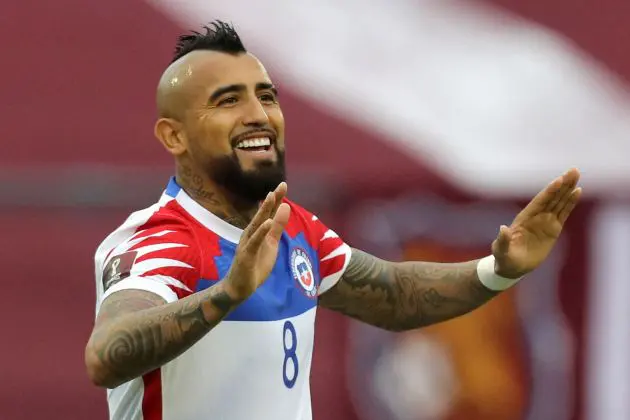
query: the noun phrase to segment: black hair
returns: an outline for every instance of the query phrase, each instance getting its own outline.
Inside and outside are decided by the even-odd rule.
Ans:
[[[219,20],[217,20],[203,27],[205,33],[194,31],[190,33],[179,36],[171,63],[174,62],[193,51],[202,50],[217,51],[232,54],[238,54],[247,52],[238,34],[232,25]]]

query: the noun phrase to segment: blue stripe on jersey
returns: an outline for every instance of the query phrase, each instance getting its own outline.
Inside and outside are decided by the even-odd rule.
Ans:
[[[175,177],[171,177],[165,191],[166,195],[175,198],[181,189],[181,188],[177,183],[175,179]]]
[[[271,321],[285,319],[297,316],[313,308],[317,303],[317,297],[308,297],[305,290],[293,275],[291,257],[294,252],[305,251],[310,261],[313,273],[313,280],[318,286],[320,281],[319,272],[319,265],[316,252],[309,245],[303,233],[298,234],[295,238],[291,238],[285,232],[281,239],[277,261],[269,277],[258,290],[224,319],[228,321]],[[213,258],[220,278],[224,278],[230,268],[234,255],[236,245],[222,238],[219,243],[222,255]],[[216,281],[200,279],[197,285],[197,292],[213,285]]]

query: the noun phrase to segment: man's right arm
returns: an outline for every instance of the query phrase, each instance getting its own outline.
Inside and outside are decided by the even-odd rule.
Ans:
[[[241,236],[229,271],[223,280],[200,292],[193,293],[191,286],[201,274],[195,267],[201,267],[200,258],[195,251],[195,244],[185,227],[162,225],[154,231],[142,231],[142,236],[134,236],[116,248],[125,252],[107,260],[103,284],[104,296],[93,331],[85,351],[85,361],[89,377],[96,385],[113,388],[164,365],[186,351],[226,317],[228,313],[250,296],[267,278],[275,265],[281,236],[290,216],[290,207],[282,201],[286,193],[286,183],[281,183],[273,193],[269,193],[256,214]],[[169,295],[175,301],[167,304]]]
[[[128,289],[114,293],[105,299],[100,309],[95,326],[85,351],[85,362],[89,376],[93,383],[101,387],[113,388],[153,370],[172,360],[189,348],[219,323],[240,301],[231,297],[222,281],[205,290],[167,304],[164,299],[152,292]]]

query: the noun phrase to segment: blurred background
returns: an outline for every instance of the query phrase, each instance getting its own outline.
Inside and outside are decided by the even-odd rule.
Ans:
[[[171,55],[177,34],[217,18],[234,22],[247,47],[264,62],[279,87],[288,128],[289,196],[315,212],[351,244],[385,258],[453,261],[484,257],[501,223],[507,223],[530,196],[572,165],[582,169],[585,195],[554,254],[534,275],[480,310],[457,320],[407,334],[388,334],[321,310],[318,319],[312,383],[315,419],[346,420],[613,420],[630,418],[630,52],[630,3],[626,0],[284,0],[211,2],[202,0],[4,1],[0,12],[0,114],[3,146],[0,153],[0,255],[1,279],[0,419],[107,419],[105,392],[92,386],[84,373],[83,350],[93,324],[95,297],[93,254],[99,242],[134,210],[156,202],[172,171],[170,159],[153,138],[154,88]]]

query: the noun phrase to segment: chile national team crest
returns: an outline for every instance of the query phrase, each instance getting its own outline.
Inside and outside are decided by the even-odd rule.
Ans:
[[[300,248],[294,248],[292,252],[290,261],[292,273],[294,278],[301,287],[306,295],[311,298],[315,297],[317,294],[315,278],[311,262],[306,251]]]

